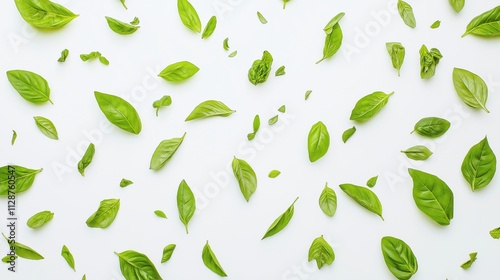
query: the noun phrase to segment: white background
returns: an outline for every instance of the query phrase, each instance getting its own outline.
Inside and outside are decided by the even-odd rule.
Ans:
[[[183,26],[177,14],[176,0],[128,0],[128,11],[117,0],[97,1],[60,1],[80,17],[58,31],[35,30],[22,20],[13,1],[1,1],[0,73],[19,68],[36,72],[48,80],[54,104],[34,105],[22,99],[8,83],[6,76],[0,77],[0,164],[16,164],[32,168],[44,168],[29,191],[18,196],[18,240],[40,252],[46,258],[41,261],[19,260],[16,274],[0,268],[0,279],[80,279],[85,272],[87,279],[122,279],[115,251],[136,250],[149,256],[164,279],[220,279],[203,265],[200,252],[207,239],[231,279],[244,280],[353,279],[394,279],[383,262],[379,240],[387,234],[404,240],[411,246],[419,262],[419,272],[411,279],[499,279],[500,241],[491,238],[488,231],[500,225],[500,192],[498,177],[484,190],[473,193],[460,172],[461,163],[469,148],[487,135],[494,151],[500,151],[498,123],[500,108],[499,40],[468,36],[460,38],[471,18],[498,5],[498,1],[468,1],[462,13],[456,14],[447,1],[411,1],[418,22],[415,30],[407,27],[393,9],[395,1],[291,1],[283,11],[281,1],[192,0],[204,25],[213,14],[219,21],[213,36],[204,40]],[[417,209],[412,198],[408,166],[440,176],[452,189],[455,196],[455,216],[449,227],[440,227]],[[94,98],[94,90],[122,96],[137,108],[143,123],[143,131],[137,136],[109,126]],[[465,68],[483,77],[489,86],[488,113],[465,106],[453,88],[451,76],[453,67]],[[357,205],[337,187],[341,182],[362,185],[373,175],[380,175],[374,191],[382,201],[385,221]],[[365,124],[355,124],[348,119],[356,100],[374,91],[395,92],[385,109]],[[247,204],[231,172],[226,169],[234,156],[247,160],[258,174],[258,189]],[[310,127],[320,119],[327,125],[332,139],[329,153],[315,164],[308,161],[306,142]],[[188,236],[177,216],[175,193],[181,180],[185,179],[197,195],[198,210],[191,222]],[[343,48],[332,58],[315,65],[322,55],[325,24],[340,11],[347,14],[340,22],[344,35]],[[114,223],[106,230],[88,228],[84,222],[97,209],[101,199],[121,198],[121,208]],[[159,141],[181,136],[186,131],[185,141],[170,162],[159,173],[148,170],[150,158]],[[238,112],[227,118],[215,118],[185,123],[184,119],[198,103],[210,99],[220,100]],[[430,116],[446,117],[453,125],[441,139],[429,140],[410,133],[416,120]],[[186,83],[172,84],[155,77],[166,65],[183,60],[191,61],[202,70]],[[336,261],[320,270],[306,260],[310,243],[321,234],[334,246]],[[273,73],[265,84],[254,86],[246,79],[249,66],[267,49],[274,57]],[[433,79],[420,80],[418,51],[422,44],[439,49],[444,54]],[[264,241],[260,240],[269,225],[298,197],[293,218],[286,230]],[[326,181],[338,193],[338,211],[332,219],[322,214],[317,201]],[[141,29],[130,37],[117,35],[108,28],[104,15],[130,22],[135,15],[141,19]],[[384,44],[389,41],[401,41],[407,52],[400,78],[393,69]],[[425,143],[435,154],[422,164],[405,159],[400,150]],[[39,132],[32,118],[39,115],[52,119],[59,132],[60,141],[50,140]],[[33,230],[24,225],[29,217],[42,210],[54,211],[54,219],[40,230]],[[91,140],[96,146],[96,154],[84,177],[77,172],[76,163]],[[110,60],[110,66],[80,60],[79,54],[99,51]],[[173,104],[156,115],[151,103],[166,94],[172,96]],[[263,125],[254,142],[246,141],[255,114],[260,114]],[[77,273],[73,272],[59,254],[64,243],[75,256]],[[162,248],[171,242],[178,245],[169,263],[160,264]],[[266,121],[285,103],[288,112],[271,128]],[[459,267],[476,250],[479,258],[467,272]],[[342,131],[356,125],[358,132],[345,144],[341,141]],[[57,63],[61,49],[71,50],[67,63]],[[287,75],[274,78],[274,70],[285,64]],[[122,190],[118,184],[123,177],[136,183]],[[268,179],[267,173],[275,168],[283,172],[277,179]],[[0,200],[1,217],[6,221],[6,198]],[[158,219],[152,211],[162,209],[170,219]],[[9,145],[13,128],[19,134],[15,146]],[[259,10],[270,23],[262,25],[255,14]],[[229,36],[230,52],[222,50],[222,41]],[[443,21],[439,29],[428,28],[437,19]],[[303,100],[305,91],[314,90],[308,101]],[[239,50],[235,58],[226,57],[233,50]]]

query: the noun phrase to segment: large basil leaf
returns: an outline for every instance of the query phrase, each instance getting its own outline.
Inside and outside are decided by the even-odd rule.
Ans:
[[[308,135],[308,150],[309,158],[310,162],[314,162],[318,160],[324,156],[327,152],[329,148],[330,144],[330,136],[326,126],[320,121],[313,125]]]
[[[17,8],[24,20],[33,26],[41,28],[45,28],[52,29],[59,28],[65,25],[71,21],[78,16],[63,6],[53,2],[46,0],[14,0]]]
[[[350,184],[341,184],[340,187],[347,195],[353,199],[359,204],[366,209],[376,214],[383,220],[382,211],[382,206],[380,201],[374,192],[364,187],[354,185]]]
[[[8,80],[17,92],[26,100],[33,103],[43,103],[48,101],[53,104],[53,103],[50,99],[50,89],[48,84],[46,80],[41,76],[35,73],[29,71],[21,70],[11,70],[6,72]]]
[[[196,210],[196,201],[194,195],[189,186],[183,179],[179,186],[177,194],[177,205],[179,213],[179,217],[181,221],[184,225],[186,229],[186,233],[188,233],[188,224],[194,214]]]
[[[490,183],[494,176],[496,171],[496,157],[489,145],[487,137],[486,137],[471,148],[465,157],[462,164],[461,169],[462,173],[464,177],[470,185],[473,191],[484,188]]]
[[[314,240],[310,247],[308,255],[308,262],[315,260],[317,265],[318,269],[320,269],[325,265],[331,265],[335,259],[335,255],[333,249],[323,237],[322,235]]]
[[[454,68],[453,73],[453,80],[454,86],[460,99],[467,105],[474,108],[480,108],[484,110],[489,113],[488,109],[486,108],[486,104],[488,97],[488,88],[486,84],[482,78],[475,74],[469,71],[462,69],[458,68]]]
[[[366,121],[370,119],[378,113],[388,102],[390,96],[394,94],[394,91],[388,94],[382,93],[384,92],[377,91],[362,98],[357,102],[351,113],[350,119],[355,121],[362,122]]]
[[[449,130],[451,123],[444,119],[436,117],[427,117],[423,118],[416,123],[414,127],[414,131],[418,133],[419,135],[434,138],[441,136]]]
[[[203,102],[196,106],[186,119],[185,121],[189,121],[198,119],[202,119],[217,116],[226,117],[232,114],[237,111],[231,109],[220,101],[212,100],[208,100]]]
[[[255,173],[251,166],[245,161],[241,159],[234,157],[232,162],[232,166],[233,172],[238,182],[241,191],[243,195],[247,202],[251,199],[250,198],[256,190],[257,186],[257,178]]]
[[[462,37],[469,34],[485,37],[493,37],[500,36],[500,6],[498,6],[488,11],[487,11],[471,20],[471,22],[467,25],[466,30]]]
[[[190,2],[186,0],[178,0],[177,2],[178,12],[181,20],[184,25],[191,30],[196,32],[199,33],[201,32],[201,22],[197,12]]]
[[[192,63],[188,61],[181,61],[172,64],[168,66],[159,73],[158,76],[168,81],[173,82],[179,82],[184,81],[190,78],[196,74],[200,70],[197,66]]]
[[[14,165],[10,166],[6,166],[0,167],[0,196],[5,196],[9,195],[9,191],[14,192],[16,195],[23,192],[28,190],[32,185],[37,174],[42,172],[42,168],[36,170],[23,167],[21,166]]]
[[[381,247],[385,263],[390,271],[397,279],[402,280],[407,280],[411,278],[418,270],[418,263],[416,258],[413,252],[409,246],[403,241],[399,239],[389,236],[384,236],[381,241]]]
[[[459,13],[463,8],[465,4],[465,0],[449,0],[450,2],[450,4],[457,13]]]
[[[156,268],[149,258],[145,255],[141,253],[132,250],[128,250],[121,253],[115,252],[119,259],[120,269],[123,275],[126,280],[162,280],[162,278],[158,272]]]
[[[87,226],[93,228],[101,228],[103,229],[109,227],[115,219],[120,207],[120,199],[107,199],[102,201],[101,200],[98,210],[89,217],[86,222]]]
[[[150,163],[150,169],[154,170],[158,170],[162,168],[171,158],[176,152],[182,143],[185,137],[186,133],[185,132],[181,138],[174,138],[166,140],[161,141],[157,148],[155,150],[152,156]]]
[[[124,130],[135,134],[139,134],[142,129],[142,124],[139,115],[133,106],[129,103],[120,97],[108,94],[95,91],[94,94],[99,107],[109,121],[118,127]]]
[[[263,237],[262,240],[266,238],[270,237],[278,233],[286,227],[292,218],[294,214],[294,205],[298,199],[298,196],[285,212],[278,217],[270,226]]]

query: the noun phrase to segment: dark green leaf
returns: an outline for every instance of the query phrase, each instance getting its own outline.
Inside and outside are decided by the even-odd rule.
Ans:
[[[487,137],[486,137],[471,148],[465,157],[462,164],[461,169],[462,173],[464,177],[470,185],[473,192],[474,191],[486,187],[492,180],[495,174],[496,170],[496,157],[492,149],[490,148]]]
[[[270,226],[263,237],[262,240],[266,238],[270,237],[278,233],[286,227],[292,218],[294,213],[294,205],[298,199],[298,196],[285,212],[278,217]]]
[[[142,129],[142,123],[138,113],[132,105],[120,97],[108,94],[95,91],[94,94],[99,107],[106,117],[111,123],[124,130],[134,134],[139,134]]]
[[[107,199],[102,201],[101,200],[98,210],[87,219],[86,223],[88,227],[95,228],[100,228],[104,229],[110,226],[115,219],[120,207],[120,199]]]
[[[171,158],[176,152],[182,143],[185,137],[186,133],[185,132],[181,138],[174,138],[166,140],[161,141],[157,148],[155,150],[152,156],[150,163],[150,169],[154,170],[158,170],[162,168]]]

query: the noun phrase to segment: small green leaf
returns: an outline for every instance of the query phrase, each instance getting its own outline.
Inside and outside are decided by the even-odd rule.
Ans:
[[[212,250],[208,242],[209,241],[207,241],[202,251],[202,258],[203,262],[207,268],[208,268],[216,274],[222,277],[227,277],[227,275],[220,264],[216,256]]]
[[[401,17],[407,26],[414,28],[416,27],[416,22],[412,7],[410,4],[401,0],[398,0],[397,7],[398,7],[398,11]]]
[[[164,263],[168,261],[171,257],[176,247],[176,244],[169,244],[163,249],[162,260],[161,258],[161,263]]]
[[[217,24],[217,20],[216,16],[212,16],[209,20],[202,34],[202,39],[204,39],[210,37],[213,33],[215,29]]]
[[[308,137],[308,150],[309,158],[310,162],[314,162],[326,155],[330,145],[330,136],[327,127],[320,121],[311,127]]]
[[[88,54],[81,54],[80,56],[81,60],[85,62],[86,61],[97,59],[103,64],[105,65],[109,65],[109,61],[99,52],[98,51],[94,51]]]
[[[333,29],[334,26],[338,24],[338,23],[345,15],[345,13],[343,12],[341,12],[331,19],[323,29],[324,31],[327,35],[332,33]]]
[[[391,63],[392,61],[393,68],[397,69],[398,73],[398,76],[400,76],[400,70],[403,64],[405,56],[405,49],[403,45],[401,43],[397,42],[390,42],[386,43],[386,48],[391,58]]]
[[[312,90],[307,90],[305,94],[305,100],[309,100],[308,99],[312,92]]]
[[[382,206],[380,201],[374,192],[368,189],[363,187],[350,184],[341,184],[340,187],[346,194],[354,200],[360,205],[366,209],[376,214],[383,220],[382,211]]]
[[[440,20],[436,20],[430,27],[432,29],[436,29],[440,27],[441,22]]]
[[[229,43],[229,38],[225,38],[223,42],[223,46],[224,50],[228,51],[230,49],[229,45],[228,41]]]
[[[253,132],[248,134],[247,137],[249,141],[253,140],[260,127],[260,119],[259,115],[257,115],[254,117],[253,124]]]
[[[133,25],[107,16],[105,17],[107,22],[107,23],[111,30],[118,34],[123,35],[129,35],[135,33],[140,27],[136,25]]]
[[[422,46],[419,52],[420,54],[420,75],[422,79],[427,79],[432,77],[435,75],[435,71],[438,64],[441,58],[443,58],[442,54],[441,53],[438,49],[434,48],[433,48],[429,51],[425,45],[422,45]]]
[[[325,184],[325,186],[319,198],[319,205],[321,209],[327,216],[332,217],[333,217],[336,211],[337,207],[337,196],[334,190],[328,187],[328,184]]]
[[[499,227],[497,228],[496,228],[490,231],[490,236],[495,239],[500,239],[500,227]]]
[[[13,132],[11,140],[11,145],[15,145],[14,144],[17,138],[17,133],[14,129]]]
[[[273,61],[273,57],[272,56],[268,51],[264,51],[261,59],[258,59],[254,61],[251,67],[248,72],[248,78],[251,83],[255,85],[259,84],[260,83],[264,83],[267,79],[270,73]]]
[[[156,116],[158,116],[159,109],[162,107],[167,107],[171,105],[172,104],[172,100],[170,96],[166,95],[163,96],[163,97],[158,100],[154,101],[153,104],[153,108],[156,108]]]
[[[65,62],[69,54],[69,50],[68,49],[64,49],[61,53],[61,55],[59,59],[58,58],[58,62]]]
[[[218,116],[223,117],[227,117],[237,111],[231,109],[220,101],[212,100],[208,100],[198,104],[184,121],[190,121],[198,119],[203,119]]]
[[[471,187],[472,191],[478,190],[486,187],[493,179],[496,171],[496,162],[497,164],[496,156],[490,146],[487,137],[486,137],[471,148],[465,157],[462,164],[461,169],[463,175]]]
[[[158,76],[168,81],[173,82],[179,82],[184,81],[190,78],[196,74],[200,69],[195,65],[190,62],[186,61],[181,61],[176,63],[175,63],[168,66],[159,73]]]
[[[450,2],[450,4],[454,10],[458,13],[462,10],[465,4],[465,0],[449,0]]]
[[[69,266],[75,271],[76,271],[75,267],[75,263],[74,258],[72,254],[68,248],[67,249],[66,245],[63,245],[61,252],[61,256],[65,259]]]
[[[335,255],[333,249],[323,237],[322,235],[314,240],[310,247],[308,255],[308,262],[315,260],[317,265],[318,269],[320,269],[325,265],[331,265],[335,259]]]
[[[227,56],[230,58],[232,58],[236,56],[238,52],[236,51],[238,50],[232,52]]]
[[[470,253],[469,256],[470,259],[462,264],[461,266],[464,270],[469,269],[476,260],[477,258],[477,252],[472,252],[474,253]]]
[[[378,176],[373,176],[375,177],[371,177],[367,182],[366,185],[371,188],[375,187],[375,184],[376,186],[378,180]]]
[[[156,268],[149,258],[145,255],[141,253],[131,250],[120,253],[115,252],[119,259],[120,267],[122,274],[126,280],[162,280],[162,278],[158,272]]]
[[[49,138],[54,140],[58,140],[58,134],[56,128],[53,123],[49,119],[39,116],[35,116],[34,119],[38,128],[39,128],[41,132]]]
[[[188,224],[194,214],[196,210],[196,201],[194,195],[185,180],[182,180],[178,188],[177,197],[177,205],[179,213],[179,217],[181,221],[184,225],[187,233],[188,233]]]
[[[94,95],[100,109],[109,121],[113,124],[122,129],[126,131],[137,135],[141,132],[142,128],[142,123],[138,113],[134,107],[128,102],[120,97],[109,94],[99,92],[95,91]]]
[[[84,175],[84,170],[89,166],[93,159],[95,152],[95,147],[93,143],[90,143],[85,153],[82,158],[78,163],[77,168],[78,166],[78,170],[83,177]]]
[[[140,21],[138,17],[134,17],[134,19],[129,23],[132,25],[139,25],[140,23]]]
[[[294,205],[298,199],[298,196],[285,212],[278,217],[270,226],[263,237],[262,240],[266,238],[270,237],[278,233],[284,229],[288,224],[292,218],[294,213]]]
[[[120,0],[121,3],[125,9],[128,9],[125,3],[125,0]]]
[[[353,127],[348,129],[343,132],[342,137],[342,141],[345,143],[354,135],[356,131],[356,127],[354,125]]]
[[[112,224],[115,219],[120,207],[120,199],[107,199],[102,201],[101,200],[98,210],[87,219],[86,223],[88,227],[95,228],[100,228],[104,229],[108,227]]]
[[[257,186],[257,177],[253,169],[247,162],[242,159],[237,159],[239,158],[234,157],[232,163],[232,168],[234,175],[238,182],[240,189],[246,201],[248,202],[253,194],[256,190]]]
[[[159,210],[155,210],[154,213],[157,217],[165,219],[168,219],[166,215],[163,211]]]
[[[350,120],[358,121],[359,122],[363,122],[368,120],[375,116],[388,102],[390,97],[395,93],[393,92],[386,94],[382,92],[377,91],[362,98],[357,102],[351,113]]]
[[[182,143],[185,137],[186,133],[185,132],[181,138],[174,138],[166,140],[161,141],[157,148],[155,150],[152,156],[150,163],[150,169],[154,170],[158,170],[162,168],[171,158],[176,152]]]
[[[284,113],[286,112],[286,107],[287,106],[283,105],[278,109],[279,112]]]
[[[5,263],[9,263],[16,260],[19,257],[16,255],[13,256],[7,255],[0,260]]]
[[[417,145],[407,149],[408,150],[400,151],[403,153],[409,158],[413,160],[427,160],[433,153],[426,147],[421,145]]]
[[[276,70],[275,75],[276,76],[281,76],[286,74],[285,70],[285,66],[284,65],[280,67]]]
[[[279,170],[272,170],[268,175],[269,178],[274,178],[278,177],[281,173]]]
[[[27,226],[33,229],[37,229],[43,226],[49,222],[53,219],[54,213],[49,211],[43,211],[36,214],[29,218],[27,222]]]
[[[451,123],[445,119],[440,118],[436,117],[427,117],[423,118],[416,123],[414,127],[414,132],[417,132],[419,135],[431,138],[436,138],[441,136],[447,132],[451,125]]]
[[[122,179],[120,182],[120,187],[124,188],[125,187],[129,186],[129,185],[133,184],[133,182],[127,179]]]
[[[273,125],[277,123],[279,117],[280,116],[276,115],[274,116],[268,120],[268,124],[271,125]]]
[[[259,21],[263,24],[267,24],[268,22],[264,16],[258,11],[257,10],[257,14]]]
[[[177,2],[178,12],[181,20],[184,25],[185,26],[189,29],[195,32],[200,33],[201,31],[201,22],[197,12],[190,2],[186,0],[178,0]]]

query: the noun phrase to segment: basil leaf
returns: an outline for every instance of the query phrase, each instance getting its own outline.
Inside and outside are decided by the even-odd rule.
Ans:
[[[365,96],[358,101],[353,109],[351,113],[350,120],[361,122],[367,121],[377,114],[388,102],[390,96],[391,96],[395,93],[393,92],[386,94],[382,92],[378,91],[371,94]]]
[[[435,48],[433,48],[429,51],[425,45],[422,45],[422,46],[419,52],[420,54],[420,64],[421,68],[420,75],[422,79],[427,79],[432,77],[435,73],[436,67],[438,64],[441,58],[443,57],[439,50]]]
[[[87,279],[85,273],[82,277],[82,280],[86,280]],[[124,2],[124,0],[121,1]]]
[[[412,132],[416,132],[420,135],[432,138],[436,138],[441,136],[447,132],[451,125],[450,122],[444,119],[436,117],[427,117],[423,118],[416,123]]]
[[[190,2],[186,0],[178,0],[177,2],[178,12],[181,20],[184,25],[185,26],[189,29],[195,32],[200,33],[201,31],[201,22],[197,12]]]
[[[173,82],[179,82],[184,81],[190,78],[196,74],[200,69],[195,65],[190,62],[186,61],[181,61],[168,66],[159,73],[158,76],[168,81]]]
[[[374,192],[368,189],[363,187],[350,184],[341,184],[340,187],[345,193],[363,207],[368,210],[376,214],[383,220],[382,211],[382,206],[380,201]]]
[[[188,224],[194,214],[196,210],[196,201],[194,195],[185,180],[182,180],[179,186],[177,194],[177,205],[179,213],[179,217],[181,221],[185,226],[186,230],[186,233],[188,233]]]
[[[490,231],[490,233],[491,237],[495,239],[499,239],[500,237],[500,227],[498,228],[496,228]]]
[[[166,140],[161,141],[157,148],[155,150],[152,156],[150,163],[150,169],[154,170],[158,170],[162,168],[171,158],[176,152],[182,143],[185,137],[186,133],[185,132],[181,138],[174,138]]]
[[[320,121],[313,125],[309,133],[308,138],[308,150],[309,158],[310,162],[314,162],[326,155],[330,145],[330,138],[329,133],[326,126]]]
[[[471,267],[474,262],[476,261],[477,257],[477,252],[472,252],[474,253],[470,253],[469,256],[470,259],[462,264],[461,267],[465,270]]]
[[[227,56],[231,58],[236,56],[237,55],[237,51],[234,51],[232,52]]]
[[[270,226],[263,237],[262,240],[266,238],[270,237],[278,233],[284,229],[288,224],[292,218],[294,213],[294,205],[299,198],[297,197],[294,201],[285,212],[278,217]]]
[[[134,25],[124,22],[118,20],[107,16],[105,16],[107,23],[111,30],[118,34],[123,35],[129,35],[134,33],[141,27]]]
[[[418,263],[416,258],[411,248],[403,241],[394,237],[386,236],[381,239],[381,247],[385,263],[392,274],[398,279],[403,280],[407,280],[411,278],[418,270]]]
[[[133,182],[127,179],[122,179],[120,182],[120,187],[124,188],[125,187],[129,186],[129,185],[133,184]]]
[[[307,90],[305,94],[305,100],[308,100],[309,97],[312,92],[312,90]]]
[[[450,2],[450,4],[457,13],[459,13],[463,8],[465,4],[465,0],[449,0]]]
[[[345,15],[345,13],[343,12],[341,12],[331,19],[323,29],[327,35],[332,33],[333,29],[334,26],[338,24],[338,23]]]
[[[101,63],[105,65],[109,65],[109,61],[99,52],[98,51],[94,51],[88,54],[81,54],[80,57],[82,61],[86,62],[86,61],[98,59]]]
[[[390,42],[386,43],[386,48],[391,58],[392,63],[393,67],[394,68],[398,70],[398,76],[400,76],[400,70],[404,61],[405,55],[405,49],[401,43],[397,42]]]
[[[15,145],[14,144],[17,138],[17,133],[14,129],[13,132],[11,140],[11,145]]]
[[[86,222],[87,226],[93,228],[100,228],[104,229],[110,226],[115,219],[120,207],[120,199],[107,199],[102,201],[101,200],[98,210],[89,217]]]
[[[120,1],[125,9],[128,9],[125,3],[125,0],[120,0]]]
[[[268,175],[269,178],[274,178],[278,177],[281,173],[279,170],[272,170]]]
[[[95,147],[93,143],[90,143],[85,153],[82,158],[78,163],[78,170],[83,177],[84,175],[84,170],[89,166],[93,159],[95,152]]]
[[[176,244],[169,244],[163,249],[162,260],[161,258],[161,263],[164,263],[168,261],[171,257],[176,247]]]
[[[277,123],[279,117],[280,116],[276,115],[274,116],[268,120],[268,124],[271,125],[273,125]]]
[[[56,128],[53,123],[48,119],[40,116],[36,116],[34,117],[33,117],[37,126],[42,133],[49,138],[53,139],[54,140],[58,140],[58,134]]]
[[[27,222],[27,226],[33,229],[37,229],[43,226],[47,223],[53,219],[54,213],[49,211],[43,211],[36,214],[29,218]]]
[[[233,173],[237,180],[241,191],[243,195],[247,202],[251,199],[250,198],[256,190],[257,186],[257,178],[255,173],[251,166],[245,161],[241,159],[234,157],[232,163],[232,167]]]
[[[49,101],[52,105],[53,103],[50,99],[50,89],[48,84],[46,80],[41,76],[35,73],[29,71],[21,70],[11,70],[6,72],[8,80],[17,92],[26,100],[33,103],[43,103]]]
[[[5,196],[9,195],[9,191],[15,192],[16,195],[30,189],[34,181],[37,174],[44,170],[41,168],[37,170],[27,168],[21,166],[13,165],[11,166],[6,166],[0,167],[0,196]],[[9,189],[9,181],[12,177],[14,174],[16,181],[13,189]]]
[[[258,59],[254,61],[251,67],[248,72],[248,78],[251,83],[255,85],[259,84],[260,83],[264,83],[267,79],[270,73],[273,61],[273,57],[272,56],[268,51],[264,51],[261,59]]]
[[[132,105],[120,97],[109,94],[94,91],[95,97],[100,109],[111,123],[124,130],[134,134],[139,134],[142,129],[142,123],[138,113]]]
[[[430,27],[432,29],[436,29],[440,27],[441,22],[440,20],[436,20]]]
[[[168,219],[166,215],[163,211],[159,210],[155,210],[154,213],[157,217],[165,219]]]
[[[371,188],[372,188],[376,185],[378,180],[378,176],[375,176],[371,178],[367,181],[366,185]]]
[[[67,245],[63,245],[61,252],[61,256],[65,259],[69,266],[75,271],[76,271],[75,266],[74,258],[70,251],[69,250],[66,246]]]
[[[69,54],[69,50],[68,49],[64,49],[61,53],[61,55],[59,59],[58,58],[58,62],[65,62]]]
[[[263,24],[267,24],[268,22],[264,16],[258,11],[257,10],[257,14],[259,21]]]
[[[486,187],[492,180],[495,174],[496,170],[496,157],[489,145],[487,137],[486,137],[471,148],[465,157],[462,164],[461,169],[462,173],[464,177],[470,185],[473,191]]]
[[[330,265],[334,262],[335,256],[333,249],[323,237],[324,236],[320,236],[313,241],[310,247],[308,255],[308,262],[315,260],[317,265],[318,269],[321,269],[325,264]]]
[[[15,250],[14,250],[16,255],[21,258],[33,260],[41,260],[45,258],[33,249],[21,243],[16,240],[15,243]],[[2,234],[5,239],[9,244],[10,246],[9,240],[3,233]]]
[[[223,46],[224,50],[228,51],[230,49],[228,41],[229,41],[229,38],[225,38],[223,42]]]
[[[0,260],[5,263],[10,263],[10,262],[15,260],[19,257],[17,255],[13,256],[11,256],[7,255]]]
[[[427,160],[433,153],[426,147],[421,145],[417,145],[402,151],[401,152],[403,153],[409,158],[413,160]]]
[[[156,108],[156,116],[158,116],[159,109],[162,107],[167,107],[171,105],[172,101],[171,97],[167,95],[164,95],[163,97],[158,100],[154,101],[153,104],[153,108]]]
[[[141,253],[132,250],[128,250],[121,253],[114,252],[119,257],[120,268],[122,274],[126,280],[162,280],[162,278],[158,272],[156,268],[149,258],[145,255]]]
[[[463,37],[469,34],[484,37],[495,37],[500,36],[500,5],[494,8],[479,15],[472,19],[470,23],[467,25],[465,33],[461,36]]]
[[[441,225],[449,225],[451,220],[453,219],[454,197],[453,193],[446,183],[434,175],[410,168],[408,171],[413,180],[413,197],[417,206],[422,212]]]
[[[248,134],[247,137],[249,141],[254,139],[256,134],[258,131],[260,127],[260,119],[259,115],[257,115],[254,117],[253,124],[253,132]]]
[[[216,256],[212,250],[208,242],[207,240],[207,242],[203,248],[202,253],[202,259],[205,266],[218,275],[222,277],[227,277],[227,275],[220,264]]]
[[[46,0],[14,0],[14,1],[19,12],[25,21],[34,27],[52,29],[60,28],[79,16],[63,6],[59,4]]]
[[[279,112],[284,113],[286,112],[286,107],[287,106],[283,105],[278,109]]]
[[[138,17],[134,17],[134,19],[129,23],[132,25],[139,25],[140,23],[140,21]]]
[[[412,28],[416,28],[416,22],[412,7],[408,3],[401,0],[398,0],[397,7],[398,7],[398,11],[401,17],[406,25]]]
[[[342,141],[345,143],[354,135],[356,131],[356,127],[354,125],[353,127],[348,129],[343,132],[342,137]]]
[[[328,187],[328,184],[325,184],[325,186],[319,198],[319,205],[321,209],[327,216],[332,217],[333,217],[336,211],[337,207],[337,198],[336,194],[334,190]]]
[[[210,37],[213,33],[215,29],[217,24],[217,20],[216,16],[212,16],[209,20],[202,34],[202,39],[204,39]]]
[[[185,120],[185,121],[189,121],[198,119],[202,119],[217,116],[223,117],[227,117],[237,111],[231,109],[224,104],[220,101],[212,100],[208,100],[201,103],[193,109],[193,110]]]
[[[337,22],[332,28],[330,33],[326,35],[324,45],[323,52],[323,56],[320,60],[315,63],[318,64],[324,60],[333,56],[339,50],[342,43],[343,38],[343,34],[340,26]]]
[[[275,75],[276,76],[281,76],[286,74],[285,70],[285,66],[284,65],[280,67],[276,70]]]
[[[488,97],[488,88],[486,84],[482,78],[475,74],[469,71],[462,69],[458,68],[454,68],[453,73],[453,80],[454,86],[461,100],[467,105],[474,108],[480,108],[484,110],[489,114],[489,110],[486,108],[486,104]]]

